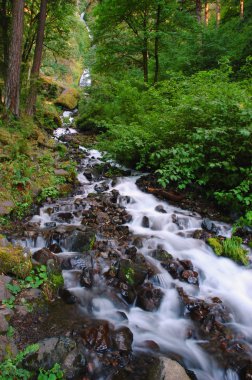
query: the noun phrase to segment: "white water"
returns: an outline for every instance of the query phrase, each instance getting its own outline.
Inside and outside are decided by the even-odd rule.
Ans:
[[[144,193],[136,186],[135,182],[138,177],[123,177],[115,187],[120,193],[119,199],[132,216],[132,220],[128,225],[132,233],[143,238],[143,248],[139,249],[157,268],[160,287],[165,294],[159,310],[155,312],[147,312],[134,305],[127,313],[128,321],[123,322],[130,328],[134,336],[134,349],[143,351],[143,341],[155,341],[163,353],[170,353],[177,354],[182,357],[187,368],[192,369],[200,380],[238,380],[238,375],[230,370],[225,373],[206,352],[202,350],[198,342],[192,339],[187,339],[187,334],[191,324],[190,320],[181,315],[181,304],[174,285],[182,286],[186,293],[204,299],[218,296],[231,311],[232,326],[244,336],[247,342],[251,342],[252,336],[252,270],[244,267],[239,266],[229,259],[217,257],[203,241],[191,238],[193,231],[200,228],[202,221],[200,215],[170,205],[157,199],[152,195]],[[64,271],[65,285],[85,304],[87,299],[93,303],[93,314],[96,318],[107,319],[117,326],[123,323],[118,317],[118,309],[110,300],[79,286],[76,271]],[[88,181],[83,174],[84,169],[100,162],[101,154],[94,150],[88,151],[84,148],[80,148],[86,151],[87,157],[83,160],[79,176],[81,194],[54,204],[45,205],[40,211],[40,215],[34,216],[31,222],[40,224],[41,229],[52,220],[47,211],[48,207],[56,207],[57,211],[73,211],[75,199],[85,199],[90,192],[95,192],[94,187],[98,182]],[[169,274],[156,260],[149,256],[152,250],[157,248],[165,249],[175,257],[181,259],[188,259],[192,261],[194,268],[199,274],[199,287],[175,280]],[[47,242],[40,236],[35,244],[30,240],[26,240],[26,245],[30,247],[32,251],[44,247]],[[230,236],[230,226],[223,223],[214,222],[221,228],[220,234]],[[149,228],[142,227],[142,220],[145,215],[149,218]],[[81,225],[81,217],[75,216],[70,225]],[[155,210],[157,205],[162,205],[166,213],[160,213]],[[60,255],[69,254],[75,254],[65,251]],[[126,197],[130,197],[130,202],[125,202]],[[61,134],[65,131],[59,130],[57,134]],[[174,214],[177,218],[174,224]],[[57,221],[57,225],[63,224]]]
[[[79,86],[83,88],[88,87],[90,87],[92,84],[91,76],[89,67],[88,69],[87,67],[83,72],[79,82]],[[93,40],[93,36],[89,27],[86,21],[85,20],[85,13],[83,12],[80,17],[80,18],[84,23],[88,33],[89,37],[91,41]]]

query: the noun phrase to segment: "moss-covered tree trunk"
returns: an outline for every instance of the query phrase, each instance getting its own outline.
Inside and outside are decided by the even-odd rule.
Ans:
[[[9,54],[7,76],[6,80],[5,93],[5,103],[6,109],[11,111],[15,116],[19,116],[20,94],[20,74],[21,68],[22,46],[23,32],[24,10],[24,0],[13,0],[13,9],[12,26],[10,42]]]
[[[31,76],[29,93],[27,101],[26,113],[29,115],[33,114],[36,102],[37,92],[37,82],[39,77],[39,73],[42,59],[43,45],[45,29],[46,16],[47,12],[47,0],[41,0],[40,5],[40,11],[38,27],[35,50],[34,55],[33,64],[31,72]]]

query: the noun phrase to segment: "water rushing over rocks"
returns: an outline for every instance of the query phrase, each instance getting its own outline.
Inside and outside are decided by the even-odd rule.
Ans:
[[[252,276],[251,269],[239,266],[227,258],[217,257],[203,240],[192,238],[202,225],[203,220],[199,214],[172,206],[140,190],[136,185],[137,175],[124,177],[125,171],[112,163],[104,163],[98,151],[81,148],[82,157],[79,163],[79,186],[72,197],[45,204],[26,226],[25,237],[20,242],[35,252],[37,260],[53,258],[63,270],[65,286],[61,293],[62,298],[66,304],[59,324],[67,325],[73,337],[78,336],[77,346],[81,345],[87,358],[85,373],[88,379],[112,379],[121,367],[130,367],[132,351],[151,358],[163,355],[177,360],[194,373],[197,379],[225,380],[248,379],[251,370],[252,306]],[[215,222],[221,236],[230,236],[230,226],[223,223]],[[48,337],[53,333],[51,324],[47,321]],[[58,138],[65,131],[59,130],[57,134]]]

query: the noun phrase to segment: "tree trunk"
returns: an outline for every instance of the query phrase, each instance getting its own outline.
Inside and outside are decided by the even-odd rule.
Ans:
[[[147,82],[148,82],[148,45],[147,26],[147,16],[146,12],[144,12],[143,27],[144,36],[143,39],[143,51],[142,49],[143,63],[144,81]]]
[[[216,23],[217,27],[219,27],[221,18],[220,11],[221,9],[220,4],[220,0],[216,0]]]
[[[155,40],[155,53],[154,51],[155,59],[155,68],[154,83],[157,83],[159,74],[159,31],[160,23],[161,9],[161,5],[159,4],[157,8],[156,21],[156,25],[155,29],[156,33]]]
[[[244,17],[244,0],[240,0],[240,18],[243,19]]]
[[[205,25],[208,25],[209,21],[209,5],[208,1],[205,1]]]
[[[26,111],[27,115],[33,115],[34,110],[36,102],[37,92],[37,83],[39,76],[40,68],[42,59],[43,45],[44,38],[45,26],[47,11],[47,0],[41,0],[37,35],[33,63],[31,74],[30,87],[27,104]]]
[[[4,63],[3,73],[4,81],[6,81],[7,70],[8,64],[8,44],[9,46],[8,39],[8,25],[7,6],[7,0],[2,0],[1,5],[1,18],[2,30],[3,50],[3,54],[4,60],[3,65]]]
[[[196,0],[196,14],[198,22],[201,23],[202,11],[202,4],[201,0]]]
[[[15,116],[19,116],[20,90],[20,74],[21,66],[22,46],[23,30],[24,8],[24,0],[13,0],[13,11],[12,28],[10,44],[9,52],[8,67],[6,83],[5,94],[5,105],[7,110],[9,109]]]

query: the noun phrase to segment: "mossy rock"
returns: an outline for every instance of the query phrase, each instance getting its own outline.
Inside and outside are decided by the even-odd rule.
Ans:
[[[208,245],[212,248],[216,255],[220,256],[223,254],[223,250],[222,241],[221,243],[220,239],[216,238],[208,238],[207,241]]]
[[[32,268],[31,258],[30,254],[26,253],[21,246],[14,246],[10,244],[9,245],[0,247],[0,272],[7,274],[11,274],[15,276],[20,278],[24,278],[28,276]]]
[[[41,90],[40,91],[49,99],[50,99],[58,97],[63,90],[64,89],[62,85],[59,83],[55,81],[50,77],[43,75],[40,78],[40,86]]]
[[[55,100],[55,104],[64,108],[71,110],[75,109],[77,107],[79,98],[79,93],[76,89],[72,88],[67,88],[69,89],[64,90],[60,96]]]

